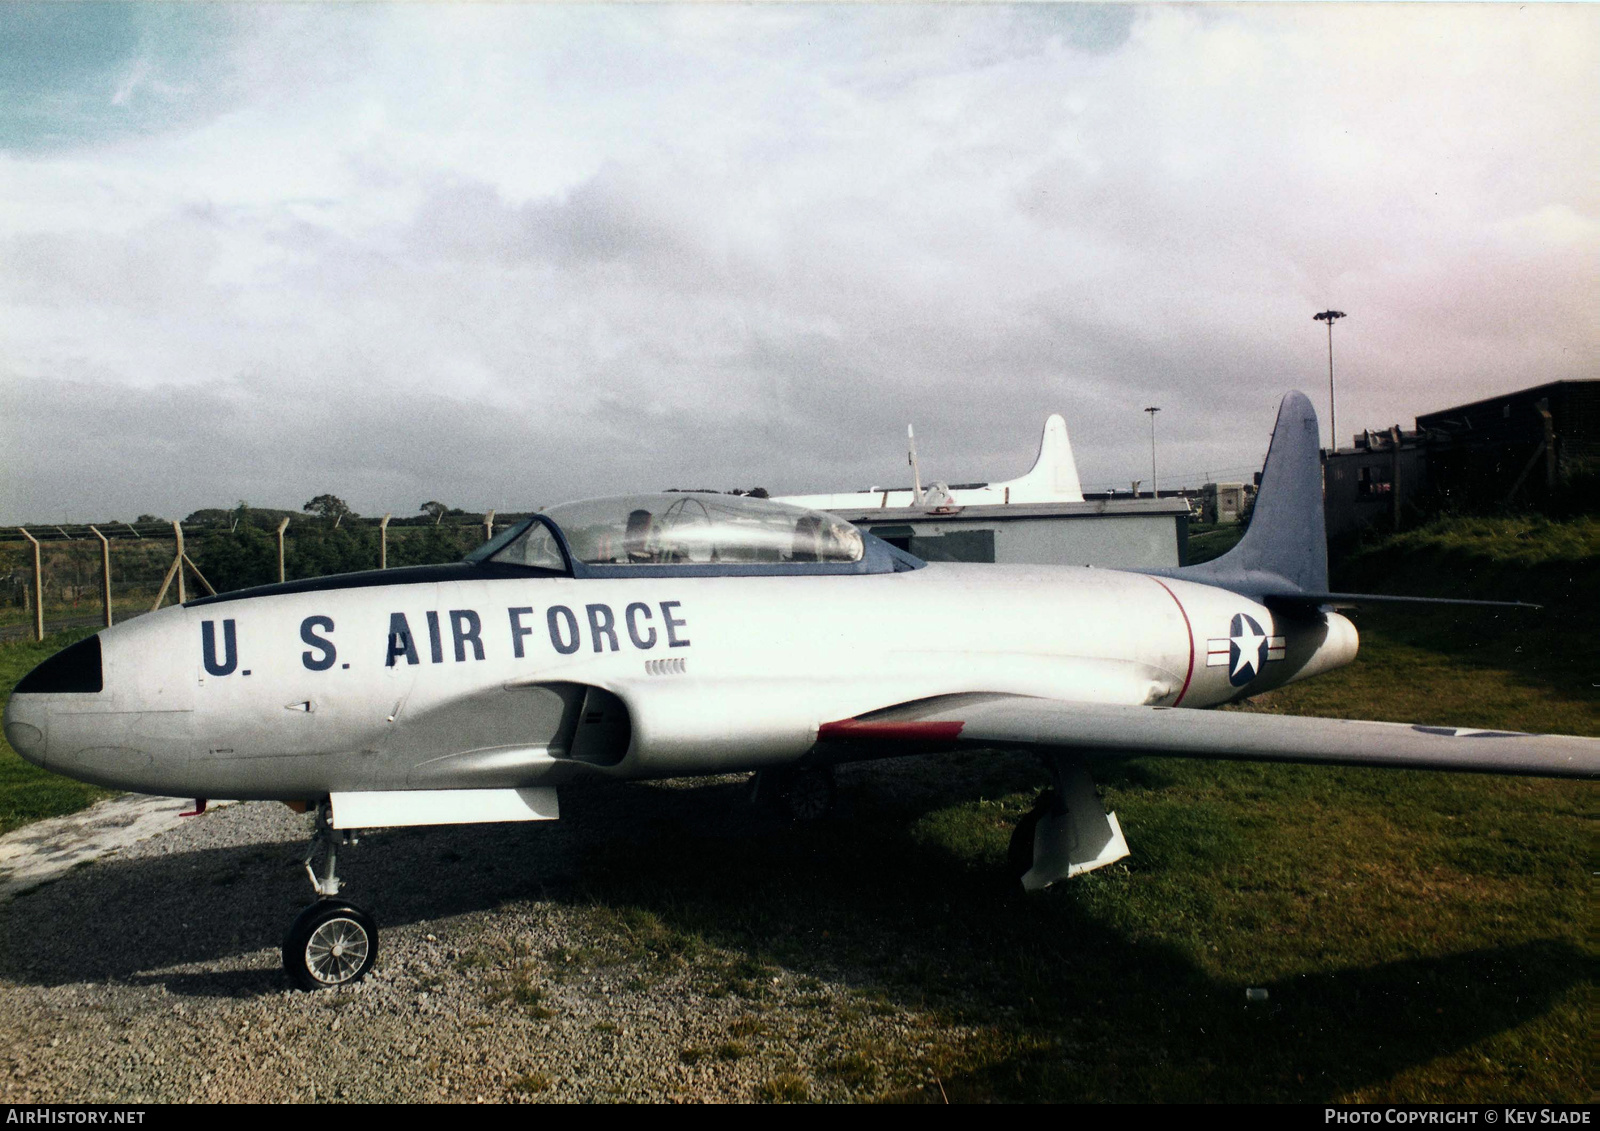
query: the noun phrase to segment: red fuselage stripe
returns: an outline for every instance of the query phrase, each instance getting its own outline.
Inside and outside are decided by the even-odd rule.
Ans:
[[[1171,596],[1177,606],[1184,621],[1189,648],[1188,668],[1182,688],[1174,702],[1173,707],[1180,706],[1183,699],[1191,682],[1194,669],[1195,653],[1194,634],[1187,613],[1182,604],[1169,587],[1159,579],[1151,578]]]
[[[963,721],[863,721],[854,718],[821,724],[818,731],[818,740],[854,740],[939,742],[954,741],[965,725]]]

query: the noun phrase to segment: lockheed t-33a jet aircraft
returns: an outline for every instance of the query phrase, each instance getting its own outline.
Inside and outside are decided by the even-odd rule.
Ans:
[[[505,531],[458,564],[346,575],[256,588],[193,601],[100,632],[48,659],[18,684],[4,711],[5,734],[18,753],[49,770],[110,787],[172,796],[282,800],[317,812],[307,867],[317,898],[293,923],[282,949],[287,972],[305,988],[348,985],[372,967],[378,942],[373,918],[339,896],[338,849],[362,828],[557,818],[557,788],[584,776],[635,779],[758,771],[798,801],[828,799],[836,762],[963,747],[1028,749],[1045,761],[1054,783],[1014,835],[1012,857],[1024,888],[1037,889],[1128,855],[1121,827],[1096,798],[1085,757],[1157,755],[1593,777],[1600,768],[1600,740],[1204,710],[1339,667],[1355,659],[1358,633],[1334,608],[1369,598],[1328,592],[1316,416],[1304,395],[1288,394],[1278,415],[1251,527],[1235,550],[1214,562],[1158,574],[1068,567],[925,563],[827,514],[763,500],[702,494],[644,495],[558,505]]]

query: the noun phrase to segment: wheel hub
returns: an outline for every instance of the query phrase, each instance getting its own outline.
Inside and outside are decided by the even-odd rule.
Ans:
[[[337,985],[349,980],[362,968],[369,950],[369,942],[366,931],[352,919],[340,917],[331,919],[317,927],[308,940],[305,949],[306,967],[319,982],[329,985]]]

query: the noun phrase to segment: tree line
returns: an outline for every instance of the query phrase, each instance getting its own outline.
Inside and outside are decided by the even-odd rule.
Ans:
[[[284,517],[294,517],[296,512],[254,507],[241,500],[234,509],[204,509],[191,514],[184,524],[213,527],[198,539],[192,557],[219,593],[278,581],[277,527]],[[338,496],[323,493],[307,501],[301,509],[313,520],[295,524],[284,541],[284,579],[295,580],[378,568],[382,532],[370,523],[345,522],[361,517]],[[483,530],[477,523],[444,524],[444,517],[467,516],[464,511],[433,500],[420,505],[418,517],[392,522],[386,552],[389,567],[456,562],[483,541]]]
[[[202,508],[193,512],[183,520],[183,525],[226,526],[233,531],[243,524],[275,528],[283,518],[298,518],[307,515],[338,528],[344,521],[362,518],[344,500],[334,494],[321,494],[306,502],[299,511],[253,506],[241,499],[233,508]],[[418,507],[418,515],[391,519],[391,526],[441,525],[445,518],[476,518],[477,514],[431,499]],[[141,515],[136,521],[141,524],[165,521],[154,515]]]
[[[375,526],[310,524],[296,528],[284,544],[284,575],[288,581],[378,568],[380,531]],[[276,525],[270,530],[252,523],[241,523],[230,530],[218,529],[201,538],[192,556],[208,580],[220,592],[278,581]],[[389,567],[445,563],[459,560],[483,541],[483,530],[475,524],[461,525],[434,524],[390,532],[386,554]]]

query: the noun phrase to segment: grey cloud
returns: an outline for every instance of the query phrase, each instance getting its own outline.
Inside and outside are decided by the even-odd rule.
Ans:
[[[543,260],[570,270],[624,261],[642,266],[699,263],[705,258],[683,201],[660,202],[664,188],[643,183],[615,166],[608,166],[560,200],[511,205],[491,186],[482,182],[457,182],[433,188],[420,208],[414,222],[417,249],[424,254],[444,254],[461,260],[486,259],[504,262]]]
[[[250,501],[288,506],[328,489],[372,513],[435,497],[508,509],[598,492],[693,484],[817,491],[904,481],[903,425],[915,421],[928,473],[954,481],[1005,477],[1026,469],[1046,412],[1066,413],[1086,483],[1108,485],[1148,475],[1146,404],[1159,404],[1163,475],[1240,474],[1259,462],[1280,393],[1300,386],[1325,404],[1325,341],[1309,314],[1330,302],[1352,313],[1339,330],[1342,433],[1519,385],[1583,374],[1594,343],[1595,241],[1572,237],[1600,211],[1580,169],[1600,152],[1594,135],[1539,121],[1516,174],[1485,168],[1477,149],[1512,145],[1511,116],[1474,101],[1482,126],[1455,117],[1417,133],[1452,104],[1392,68],[1383,36],[1349,68],[1284,75],[1281,58],[1316,58],[1311,15],[1117,5],[1109,7],[634,10],[474,8],[435,46],[433,9],[314,9],[259,17],[232,72],[262,85],[248,112],[184,143],[220,157],[194,171],[185,148],[119,152],[134,174],[116,183],[139,222],[83,216],[0,235],[0,289],[30,317],[0,328],[16,412],[8,515],[102,496],[133,512]],[[230,170],[273,172],[301,149],[319,172],[264,200]],[[350,43],[353,74],[342,76],[311,33],[337,29]],[[273,79],[273,59],[304,47],[296,92]],[[1556,106],[1559,92],[1529,79],[1528,106]],[[1326,91],[1339,96],[1326,121],[1300,114]],[[1392,121],[1370,113],[1386,96],[1399,103]]]
[[[0,286],[15,302],[60,304],[79,303],[114,306],[148,314],[204,302],[208,274],[222,251],[217,237],[203,226],[175,221],[156,225],[120,238],[101,232],[27,233],[0,239],[0,255],[9,267],[0,277]]]

